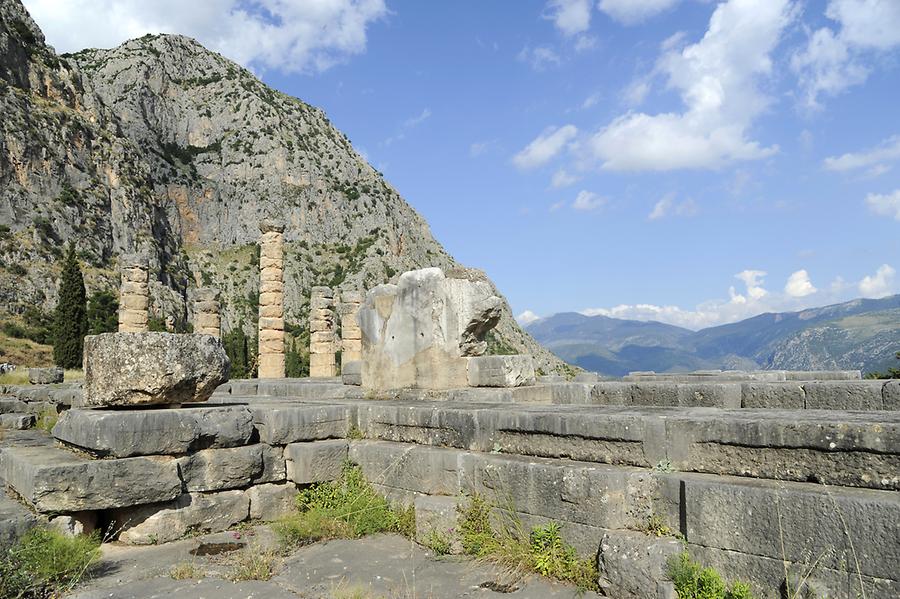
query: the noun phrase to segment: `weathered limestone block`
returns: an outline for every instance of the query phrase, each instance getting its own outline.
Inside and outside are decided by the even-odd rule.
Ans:
[[[298,484],[305,484],[335,480],[340,477],[343,465],[347,458],[349,445],[347,441],[339,439],[304,443],[293,443],[286,446],[285,450],[288,480]]]
[[[342,357],[341,378],[344,385],[360,386],[362,383],[361,371],[362,373],[362,361],[360,360],[356,361],[344,362]]]
[[[223,449],[209,449],[196,452],[178,459],[179,472],[184,484],[184,489],[189,492],[208,491],[215,491],[245,487],[249,485],[253,479],[261,474],[263,469],[262,446],[257,444],[248,446]]]
[[[84,338],[84,406],[126,406],[177,405],[187,402],[205,402],[218,385],[228,380],[230,363],[220,341],[210,336],[162,333],[107,333]]]
[[[600,382],[592,386],[591,391],[591,402],[598,405],[621,406],[630,404],[630,383],[624,382]]]
[[[489,284],[461,279],[449,279],[437,267],[408,272],[401,275],[397,285],[380,285],[369,291],[359,313],[363,344],[363,386],[368,389],[383,390],[406,388],[444,389],[468,386],[468,357],[482,355],[486,349],[485,334],[499,322],[502,300],[494,295]]]
[[[262,472],[251,480],[254,485],[266,483],[281,483],[287,480],[286,469],[285,452],[283,447],[261,444],[262,462]]]
[[[542,386],[550,391],[552,404],[587,404],[592,403],[591,393],[593,387],[593,383],[581,383],[573,382],[571,383],[556,383]]]
[[[885,410],[900,411],[900,379],[886,381],[883,387],[883,401]]]
[[[280,484],[261,484],[250,487],[246,492],[249,499],[249,517],[254,520],[273,521],[294,511],[296,498],[298,493],[296,485],[289,483]]]
[[[259,343],[258,352],[258,375],[259,379],[272,378],[285,378],[285,360],[283,308],[284,304],[283,261],[284,228],[283,224],[270,220],[262,220],[260,224],[260,288],[258,334]]]
[[[581,372],[576,374],[574,378],[574,382],[587,383],[595,383],[599,381],[599,374],[592,372]]]
[[[8,413],[6,414],[0,414],[0,429],[25,430],[30,428],[35,424],[36,418],[34,414],[22,414]]]
[[[219,339],[221,332],[219,293],[217,289],[207,287],[198,289],[194,295],[194,332],[200,334],[209,334]]]
[[[340,313],[341,319],[341,372],[346,364],[362,360],[362,335],[358,320],[358,313],[363,300],[362,294],[356,291],[342,292],[342,301]]]
[[[0,496],[0,547],[5,548],[10,547],[23,535],[36,524],[37,520],[33,512],[16,500],[9,497],[3,492]]]
[[[369,482],[409,492],[432,495],[458,496],[465,489],[460,486],[460,458],[465,452],[434,447],[402,444],[389,442],[364,440],[350,442],[349,460],[360,466],[364,475]]]
[[[61,367],[49,367],[47,368],[29,368],[28,371],[29,382],[32,384],[48,384],[63,383],[64,371]]]
[[[858,380],[854,381],[820,381],[803,383],[806,399],[806,409],[855,410],[882,410],[884,406],[882,390],[885,381],[875,380]]]
[[[310,405],[273,405],[257,406],[251,405],[250,408],[253,413],[254,421],[261,442],[270,445],[284,445],[297,442],[345,437],[349,429],[350,409],[344,406]]]
[[[729,408],[740,408],[742,400],[741,384],[734,382],[717,382],[715,383],[681,383],[677,385],[678,405],[683,406],[695,406]]]
[[[658,537],[631,531],[609,531],[602,537],[598,559],[598,566],[601,587],[608,596],[625,599],[643,599],[660,596],[658,588],[661,584],[665,586],[668,579],[667,570],[668,559],[683,552],[682,542],[673,538]]]
[[[413,502],[416,516],[416,524],[415,541],[427,546],[435,537],[450,541],[450,554],[461,554],[463,550],[458,531],[458,509],[460,505],[460,498],[438,496],[416,495]]]
[[[741,403],[743,408],[794,409],[805,409],[805,392],[801,383],[797,382],[754,382],[742,382],[741,389],[742,398]]]
[[[244,406],[211,406],[206,407],[171,409],[125,410],[70,409],[62,413],[52,433],[59,440],[102,456],[127,457],[142,455],[168,455],[183,454],[200,449],[223,448],[246,445],[250,441],[254,428],[250,411]]]
[[[116,529],[121,528],[119,540],[124,543],[140,545],[164,543],[182,538],[189,532],[216,532],[224,530],[248,518],[250,501],[247,493],[242,490],[231,490],[212,493],[190,493],[179,496],[175,501],[169,503],[146,505],[114,512],[112,516]]]
[[[673,382],[639,382],[630,384],[628,405],[647,406],[675,406],[679,405],[678,390],[678,384]]]
[[[90,460],[59,448],[43,446],[31,447],[5,447],[0,454],[0,477],[39,512],[73,512],[113,508],[171,500],[182,492],[175,459],[138,457],[112,460]]]
[[[472,357],[468,359],[468,385],[475,387],[516,387],[535,384],[535,371],[532,357],[528,355],[497,355]]]
[[[67,536],[73,537],[79,535],[90,534],[96,530],[97,524],[97,512],[93,511],[83,511],[51,517],[48,523],[50,527]]]

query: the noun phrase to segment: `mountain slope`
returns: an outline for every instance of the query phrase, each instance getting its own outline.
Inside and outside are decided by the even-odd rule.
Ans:
[[[33,305],[48,311],[56,302],[57,256],[63,243],[73,240],[84,262],[89,289],[116,288],[116,257],[140,249],[152,255],[151,312],[178,327],[189,321],[191,290],[201,284],[223,289],[223,327],[254,329],[258,288],[256,243],[259,219],[275,216],[286,221],[286,320],[302,329],[307,321],[309,288],[323,283],[339,289],[367,289],[413,268],[436,266],[486,280],[484,273],[460,267],[432,236],[426,222],[354,151],[348,139],[331,125],[322,111],[267,87],[246,70],[181,35],[146,36],[110,50],[89,50],[57,57],[18,0],[0,0],[0,103],[4,116],[0,131],[0,216],[6,228],[0,231],[0,313],[18,313]],[[496,335],[502,343],[536,356],[538,366],[549,372],[562,365],[517,326],[507,305]]]
[[[860,369],[864,371],[883,370],[895,363],[894,355],[900,348],[900,295],[875,300],[863,299],[797,312],[764,314],[738,322],[693,332],[657,322],[640,322],[563,313],[533,323],[527,329],[534,337],[562,358],[589,370],[620,376],[636,370],[683,371],[702,369]]]

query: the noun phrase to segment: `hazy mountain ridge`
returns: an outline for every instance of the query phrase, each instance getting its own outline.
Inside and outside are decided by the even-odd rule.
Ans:
[[[346,136],[335,129],[322,111],[268,87],[243,68],[186,37],[174,35],[145,36],[109,50],[90,49],[57,57],[18,0],[0,0],[0,181],[0,315],[19,313],[32,305],[48,311],[55,305],[59,249],[70,240],[76,244],[90,290],[117,287],[116,257],[139,249],[151,254],[151,313],[178,323],[190,322],[191,290],[200,285],[215,285],[223,290],[223,325],[228,330],[242,321],[249,331],[255,326],[257,282],[255,245],[259,219],[276,216],[286,221],[286,320],[304,327],[310,287],[323,283],[339,289],[366,289],[394,279],[403,271],[432,265],[486,280],[484,273],[460,267],[432,236],[428,225],[372,167],[356,153]],[[520,329],[506,304],[497,335],[502,345],[535,355],[539,367],[550,372],[561,363]]]
[[[762,314],[739,322],[705,329],[695,332],[659,322],[630,321],[599,316],[589,317],[572,313],[562,313],[537,321],[526,328],[536,339],[562,358],[583,368],[617,376],[636,370],[679,371],[702,369],[859,369],[864,371],[883,370],[896,362],[894,355],[900,348],[900,294],[880,299],[863,299],[795,312]]]

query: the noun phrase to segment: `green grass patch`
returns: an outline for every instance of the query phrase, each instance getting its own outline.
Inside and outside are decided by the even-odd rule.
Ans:
[[[55,404],[42,409],[37,418],[35,426],[39,429],[44,431],[49,434],[51,433],[58,420],[59,416]]]
[[[58,532],[43,528],[34,528],[3,554],[0,563],[0,597],[40,599],[62,595],[70,590],[82,579],[92,565],[98,561],[100,556],[100,539],[98,534],[87,536],[68,537]]]
[[[679,599],[756,599],[748,584],[742,582],[726,583],[715,569],[708,567],[704,567],[690,558],[689,554],[685,551],[671,559],[668,564],[668,574],[673,582]]]
[[[273,526],[282,549],[289,550],[319,540],[339,538],[357,538],[376,533],[391,532],[413,537],[415,530],[415,515],[413,507],[395,508],[383,497],[379,495],[365,479],[360,468],[348,462],[344,466],[339,480],[314,484],[301,491],[296,500],[297,512],[279,520]]]
[[[474,494],[469,499],[468,504],[459,508],[458,531],[464,553],[500,564],[511,569],[534,572],[546,577],[573,584],[580,590],[598,590],[598,575],[595,560],[580,557],[575,549],[563,540],[561,525],[552,521],[542,526],[536,526],[527,532],[511,508],[496,510],[482,495]]]

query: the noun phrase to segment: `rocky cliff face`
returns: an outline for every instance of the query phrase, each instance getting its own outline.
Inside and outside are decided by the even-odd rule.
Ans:
[[[449,270],[461,269],[432,236],[427,224],[374,169],[355,152],[349,140],[331,125],[322,111],[268,87],[246,70],[183,36],[145,36],[111,50],[89,50],[57,57],[18,0],[0,0],[0,186],[0,259],[0,312],[15,313],[33,304],[49,310],[55,303],[57,257],[63,244],[73,240],[84,263],[89,288],[115,288],[117,255],[142,250],[152,255],[152,314],[180,324],[189,320],[191,291],[199,285],[219,286],[223,292],[223,326],[227,330],[240,324],[252,331],[256,313],[258,221],[274,216],[286,222],[286,319],[295,324],[307,322],[309,288],[316,285],[365,290],[411,269],[434,265]],[[497,333],[500,343],[535,355],[539,367],[550,372],[561,364],[517,327],[506,304]],[[465,277],[484,278],[484,274],[464,268]]]

